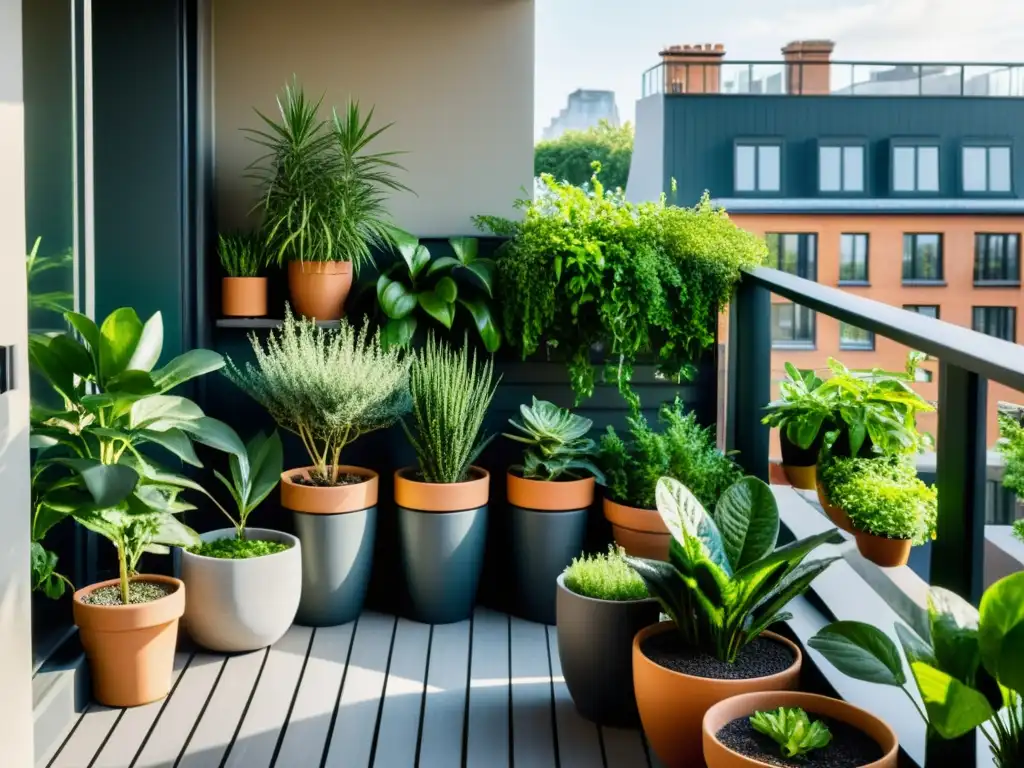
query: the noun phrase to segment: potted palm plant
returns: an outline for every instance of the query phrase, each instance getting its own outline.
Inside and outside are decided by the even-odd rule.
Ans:
[[[279,121],[257,112],[265,127],[247,133],[265,152],[251,165],[252,175],[261,190],[257,209],[261,212],[271,257],[279,264],[287,261],[291,301],[298,313],[321,320],[340,319],[354,277],[363,265],[373,262],[373,251],[393,244],[393,230],[385,205],[387,191],[410,191],[393,174],[402,168],[393,159],[397,152],[367,153],[367,147],[391,125],[371,129],[373,108],[364,116],[357,102],[350,101],[341,115],[334,109],[330,121],[318,116],[322,100],[311,102],[294,81],[277,100]]]
[[[197,483],[158,464],[149,449],[161,449],[176,458],[198,466],[193,441],[243,457],[244,446],[230,427],[205,415],[193,401],[168,393],[188,380],[223,367],[221,355],[202,349],[189,351],[156,368],[162,350],[163,328],[159,312],[143,324],[133,309],[121,308],[110,314],[99,327],[88,317],[68,311],[64,317],[77,336],[66,333],[30,338],[31,365],[61,399],[61,407],[32,407],[32,445],[39,450],[34,481],[37,532],[66,516],[110,541],[116,549],[119,577],[80,588],[73,596],[73,613],[90,664],[95,698],[106,706],[136,706],[162,698],[170,689],[178,621],[185,607],[185,585],[176,578],[136,572],[143,553],[167,554],[170,546],[198,545],[198,536],[174,516],[195,507],[180,498],[182,490],[198,488]]]
[[[521,434],[504,433],[506,437],[525,444],[523,464],[508,469],[507,485],[511,530],[513,580],[520,615],[528,620],[548,624],[555,624],[555,582],[558,576],[583,548],[589,510],[594,500],[595,482],[604,484],[604,477],[593,461],[597,445],[588,436],[593,422],[550,403],[533,398],[532,406],[520,405],[521,421],[508,420]]]
[[[262,236],[255,233],[219,234],[218,243],[218,254],[224,274],[221,281],[222,313],[225,317],[264,317],[267,313],[267,278],[260,274],[268,262]]]
[[[867,559],[883,567],[906,566],[912,546],[921,545],[935,537],[937,514],[937,492],[934,486],[928,486],[918,478],[915,465],[910,457],[895,455],[868,459],[828,456],[821,467],[821,485],[830,503],[832,519],[846,521],[845,528],[854,534],[860,553]]]
[[[619,727],[636,725],[638,719],[632,668],[632,641],[638,631],[658,621],[660,609],[656,600],[649,595],[644,580],[625,562],[623,549],[610,546],[606,554],[576,557],[557,579],[556,614],[558,649],[564,679],[577,710],[586,718],[600,725]]]
[[[418,459],[417,466],[397,470],[394,477],[402,569],[414,619],[435,625],[465,620],[471,615],[479,582],[486,540],[487,507],[489,498],[489,472],[472,464],[492,438],[481,433],[487,410],[497,385],[493,380],[493,361],[479,362],[476,353],[470,353],[468,338],[458,352],[431,336],[414,358],[410,378],[413,407],[410,420],[401,422]]]
[[[271,645],[283,636],[294,620],[299,605],[302,571],[300,543],[296,537],[280,531],[247,527],[248,517],[277,486],[283,469],[283,447],[277,431],[268,435],[259,432],[246,446],[246,461],[235,455],[229,457],[229,478],[215,470],[216,476],[232,497],[237,517],[224,508],[212,494],[209,498],[231,523],[231,527],[200,534],[200,545],[182,549],[181,577],[189,592],[184,618],[186,628],[193,639],[206,648],[222,652],[251,651]]]
[[[767,630],[771,625],[788,617],[784,606],[804,592],[816,576],[838,558],[826,558],[804,563],[807,556],[821,544],[843,542],[842,536],[835,529],[776,548],[779,526],[778,509],[771,488],[757,478],[747,477],[731,485],[719,499],[712,517],[682,483],[667,477],[658,481],[657,508],[672,535],[668,563],[626,556],[671,619],[645,628],[635,636],[632,648],[634,683],[642,727],[655,753],[670,768],[701,764],[702,755],[702,719],[711,706],[729,697],[748,692],[794,689],[798,682],[802,657],[797,645]]]
[[[815,469],[821,447],[830,424],[833,410],[827,398],[822,395],[820,389],[823,383],[813,370],[800,371],[793,364],[786,362],[785,367],[788,377],[779,383],[780,398],[769,403],[764,409],[768,412],[761,422],[778,429],[782,457],[781,465],[786,477],[794,487],[809,490],[816,488]]]
[[[281,428],[299,437],[313,464],[285,471],[281,476],[281,504],[293,512],[295,528],[302,547],[302,594],[296,620],[311,626],[331,626],[354,620],[362,610],[372,566],[378,495],[378,475],[374,470],[342,464],[343,451],[359,437],[394,424],[409,407],[409,362],[398,349],[382,351],[378,333],[370,334],[366,323],[359,332],[345,321],[333,330],[318,327],[313,320],[296,320],[288,309],[280,332],[270,332],[265,345],[254,334],[249,336],[256,359],[242,367],[228,359],[227,376],[263,407]]]

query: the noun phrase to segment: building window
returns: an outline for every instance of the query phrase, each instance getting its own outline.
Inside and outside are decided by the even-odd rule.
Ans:
[[[828,145],[819,147],[819,191],[826,192],[860,193],[864,191],[865,167],[865,149],[863,145]]]
[[[805,306],[788,303],[772,303],[772,338],[773,346],[786,348],[799,347],[813,347],[815,336],[815,313]]]
[[[962,150],[962,183],[964,192],[982,192],[995,193],[1011,191],[1011,151],[1009,146],[964,146]]]
[[[1019,249],[1019,236],[1015,234],[1001,234],[979,233],[975,237],[974,283],[994,282],[1003,283],[1020,283]]]
[[[935,319],[939,319],[940,317],[939,305],[903,305],[903,309],[928,317]]]
[[[816,258],[817,254],[817,235],[813,233],[790,234],[780,233],[768,233],[765,238],[769,253],[768,265],[778,270],[811,280],[817,280]]]
[[[844,322],[840,322],[840,350],[873,350],[875,347],[875,333]]]
[[[740,192],[779,192],[781,188],[781,146],[777,144],[740,144],[735,146],[735,191]]]
[[[941,234],[904,234],[903,263],[903,281],[919,281],[938,282],[943,280],[942,238]]]
[[[992,336],[1013,342],[1015,338],[1016,311],[1015,307],[975,306],[972,313],[972,329]]]
[[[868,234],[847,234],[843,233],[840,239],[840,254],[839,277],[840,283],[847,282],[868,282]]]
[[[892,158],[892,187],[894,192],[939,192],[939,147],[934,145],[903,145],[893,147]]]

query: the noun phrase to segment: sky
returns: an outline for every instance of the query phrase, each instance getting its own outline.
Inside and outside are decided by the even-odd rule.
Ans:
[[[801,39],[830,39],[836,41],[835,60],[1024,62],[1024,0],[750,0],[720,0],[697,2],[690,0],[536,0],[535,136],[566,103],[568,93],[579,88],[614,90],[622,120],[632,120],[643,71],[659,62],[658,51],[671,44],[724,43],[727,59],[781,59],[780,48],[789,41]]]

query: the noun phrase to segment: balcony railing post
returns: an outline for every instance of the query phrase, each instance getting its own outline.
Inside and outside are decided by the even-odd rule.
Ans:
[[[768,289],[755,283],[750,277],[745,276],[737,287],[730,310],[729,351],[728,363],[730,368],[727,423],[728,447],[739,452],[737,459],[746,472],[767,482],[769,473],[769,428],[761,423],[763,408],[769,401],[771,393],[771,295]]]

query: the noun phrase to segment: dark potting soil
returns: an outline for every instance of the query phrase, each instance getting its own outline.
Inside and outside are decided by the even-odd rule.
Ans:
[[[342,473],[338,478],[337,483],[320,482],[314,479],[297,474],[292,476],[291,481],[298,485],[313,487],[335,487],[362,483],[368,479],[364,476],[352,473]]]
[[[809,712],[810,720],[821,720],[830,730],[833,738],[826,747],[813,750],[797,758],[782,757],[780,745],[771,738],[755,730],[747,717],[738,718],[725,725],[717,734],[718,740],[730,749],[746,757],[774,766],[785,768],[860,768],[880,759],[883,755],[881,747],[865,733],[846,723],[815,715]]]
[[[137,604],[148,603],[165,597],[175,591],[175,586],[161,583],[140,581],[129,582],[129,604]],[[107,606],[123,605],[121,596],[120,585],[110,585],[94,590],[83,597],[82,602],[90,605]]]
[[[710,655],[685,646],[676,631],[667,631],[646,638],[641,645],[641,650],[646,657],[660,666],[673,671],[697,677],[722,680],[741,680],[758,678],[778,674],[790,668],[796,659],[788,646],[760,636],[743,648],[733,664],[723,662]]]

